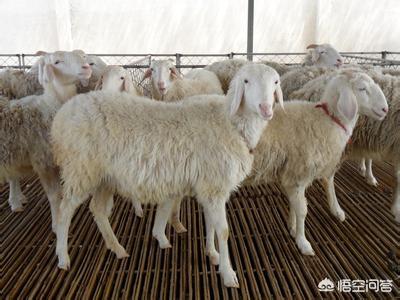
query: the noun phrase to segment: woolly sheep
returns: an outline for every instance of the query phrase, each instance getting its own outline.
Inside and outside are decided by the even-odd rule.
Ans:
[[[382,122],[378,122],[365,118],[360,118],[352,136],[352,141],[345,153],[344,159],[361,159],[365,157],[392,162],[394,166],[397,179],[394,194],[394,202],[392,208],[392,212],[399,223],[400,221],[400,138],[400,132],[399,128],[400,120],[400,78],[388,75],[384,75],[374,72],[368,73],[372,78],[381,88],[389,103],[389,111],[387,116]],[[329,79],[329,75],[325,75],[310,82],[292,95],[313,101],[321,94],[321,90]],[[331,211],[335,215],[339,216],[342,221],[345,219],[345,215],[338,202],[334,192],[333,177],[326,180],[327,193]],[[376,179],[372,176],[372,171],[368,171],[372,177],[370,180]]]
[[[17,179],[33,171],[38,174],[51,205],[54,231],[55,225],[54,219],[57,205],[59,189],[57,170],[53,163],[48,136],[51,122],[55,113],[65,101],[76,94],[76,89],[74,82],[78,79],[86,79],[90,77],[91,71],[89,65],[85,63],[81,52],[67,52],[57,51],[57,52],[45,55],[38,70],[39,79],[44,88],[44,94],[25,97],[19,100],[5,101],[0,101],[0,183],[6,180],[10,181],[10,205],[13,210],[21,209],[23,198]]]
[[[311,44],[305,49],[308,49],[308,53],[304,59],[303,65],[306,66],[329,67],[340,67],[343,63],[343,58],[339,53],[332,45],[328,44]]]
[[[227,241],[229,234],[225,206],[231,192],[235,189],[251,170],[253,157],[250,151],[255,147],[264,128],[273,115],[274,95],[282,102],[279,84],[279,75],[270,67],[253,64],[245,66],[237,73],[227,96],[209,95],[198,96],[174,103],[159,103],[143,97],[134,97],[125,93],[108,93],[100,91],[78,96],[63,106],[54,119],[51,133],[55,158],[60,167],[64,186],[64,196],[60,206],[57,228],[57,252],[60,268],[68,269],[70,264],[67,248],[68,229],[74,211],[90,194],[94,194],[90,207],[107,246],[121,258],[128,255],[116,238],[107,219],[107,204],[114,191],[130,199],[139,199],[143,203],[158,204],[154,228],[164,228],[174,203],[171,199],[179,199],[194,192],[199,203],[203,204],[207,228],[215,228],[221,253],[219,259],[211,252],[212,262],[217,263],[225,285],[231,287],[239,287],[236,275],[230,264]],[[170,243],[164,233],[153,230],[153,234],[161,245]],[[213,236],[207,239],[207,249],[215,249]]]
[[[1,93],[10,99],[19,99],[25,97],[29,95],[39,95],[43,93],[43,89],[38,80],[37,73],[31,72],[24,72],[23,70],[11,69],[5,69],[0,72],[0,93]]]
[[[310,102],[295,100],[285,103],[285,111],[277,109],[274,117],[263,134],[254,152],[255,157],[252,174],[246,182],[275,182],[280,183],[289,199],[290,203],[290,210],[289,227],[292,235],[296,240],[297,246],[304,255],[314,255],[314,252],[304,233],[304,223],[307,212],[307,201],[304,195],[305,189],[316,179],[329,176],[334,173],[356,122],[359,114],[378,119],[384,118],[387,104],[381,89],[365,74],[355,72],[345,71],[336,76],[329,82],[321,99],[325,104],[316,105]],[[368,88],[369,95],[360,89]],[[375,111],[380,111],[380,116],[375,115]]]
[[[129,72],[123,68],[119,66],[109,65],[111,66],[107,66],[104,72],[101,76],[96,86],[95,90],[100,90],[110,92],[125,92],[130,94],[134,96],[138,96],[139,94],[137,86],[135,86],[130,78]],[[135,210],[135,214],[139,217],[143,217],[143,212],[140,201],[132,200]],[[112,199],[109,208],[111,211],[113,204]]]
[[[204,70],[192,70],[183,78],[181,77],[172,60],[152,60],[149,69],[145,71],[144,79],[151,77],[152,95],[155,99],[169,102],[172,101],[176,101],[190,96],[202,94],[223,94],[219,80],[214,73]]]

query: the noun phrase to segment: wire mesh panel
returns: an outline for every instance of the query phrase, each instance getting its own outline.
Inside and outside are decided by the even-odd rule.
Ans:
[[[21,58],[19,54],[13,54],[15,55],[9,54],[0,54],[0,69],[3,68],[21,68]]]

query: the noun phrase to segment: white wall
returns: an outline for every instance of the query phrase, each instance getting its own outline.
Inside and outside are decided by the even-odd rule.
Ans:
[[[247,16],[247,0],[97,0],[0,0],[0,53],[33,53],[39,50],[74,49],[79,48],[91,53],[214,53],[246,52]],[[400,51],[400,0],[255,0],[254,52],[286,52],[302,51],[310,43],[330,42],[342,51],[379,51],[383,50]]]

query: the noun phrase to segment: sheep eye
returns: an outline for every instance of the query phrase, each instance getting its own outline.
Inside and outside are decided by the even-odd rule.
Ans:
[[[366,88],[361,88],[358,90],[362,91],[366,91]]]
[[[276,79],[275,84],[278,84],[278,80],[277,81]]]
[[[56,62],[55,60],[55,64],[59,64],[60,62],[58,59]]]
[[[89,63],[90,66],[92,66],[96,64],[92,62],[93,63]]]
[[[125,80],[124,79],[123,75],[122,77],[120,77],[121,80]]]
[[[248,83],[248,80],[246,79],[245,78],[244,83]]]
[[[152,68],[149,69],[153,72],[154,72],[154,69]]]

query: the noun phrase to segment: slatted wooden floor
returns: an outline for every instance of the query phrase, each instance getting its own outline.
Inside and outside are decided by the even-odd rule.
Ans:
[[[29,201],[23,213],[11,213],[7,203],[8,187],[0,186],[1,244],[1,297],[26,297],[51,299],[58,296],[79,299],[95,298],[108,299],[124,298],[157,299],[161,298],[236,299],[299,298],[303,299],[328,298],[400,297],[400,279],[389,267],[388,252],[392,249],[400,250],[400,226],[390,214],[391,199],[394,182],[392,166],[383,163],[373,169],[381,185],[377,188],[368,186],[357,172],[355,164],[346,164],[336,179],[338,196],[347,214],[346,222],[341,223],[330,215],[321,185],[317,183],[308,189],[309,213],[306,224],[306,233],[316,252],[316,256],[311,258],[300,255],[286,227],[286,220],[288,213],[288,202],[276,186],[262,186],[242,189],[234,195],[228,205],[228,214],[231,231],[229,244],[233,267],[237,271],[241,289],[227,289],[223,287],[220,276],[205,256],[205,229],[203,217],[195,201],[183,202],[182,219],[189,232],[177,236],[168,226],[167,233],[173,247],[167,250],[159,249],[155,240],[151,238],[151,229],[155,213],[154,208],[146,207],[143,219],[135,217],[133,207],[128,203],[118,200],[111,218],[112,226],[122,244],[130,255],[127,259],[119,260],[106,248],[86,205],[77,212],[71,226],[69,243],[72,266],[69,272],[58,270],[55,252],[55,237],[51,231],[51,221],[48,203],[36,178],[27,179],[24,183],[23,190]],[[318,292],[318,283],[326,277],[335,282],[340,279],[394,279],[394,289],[391,294],[375,293],[362,294],[322,293]]]

